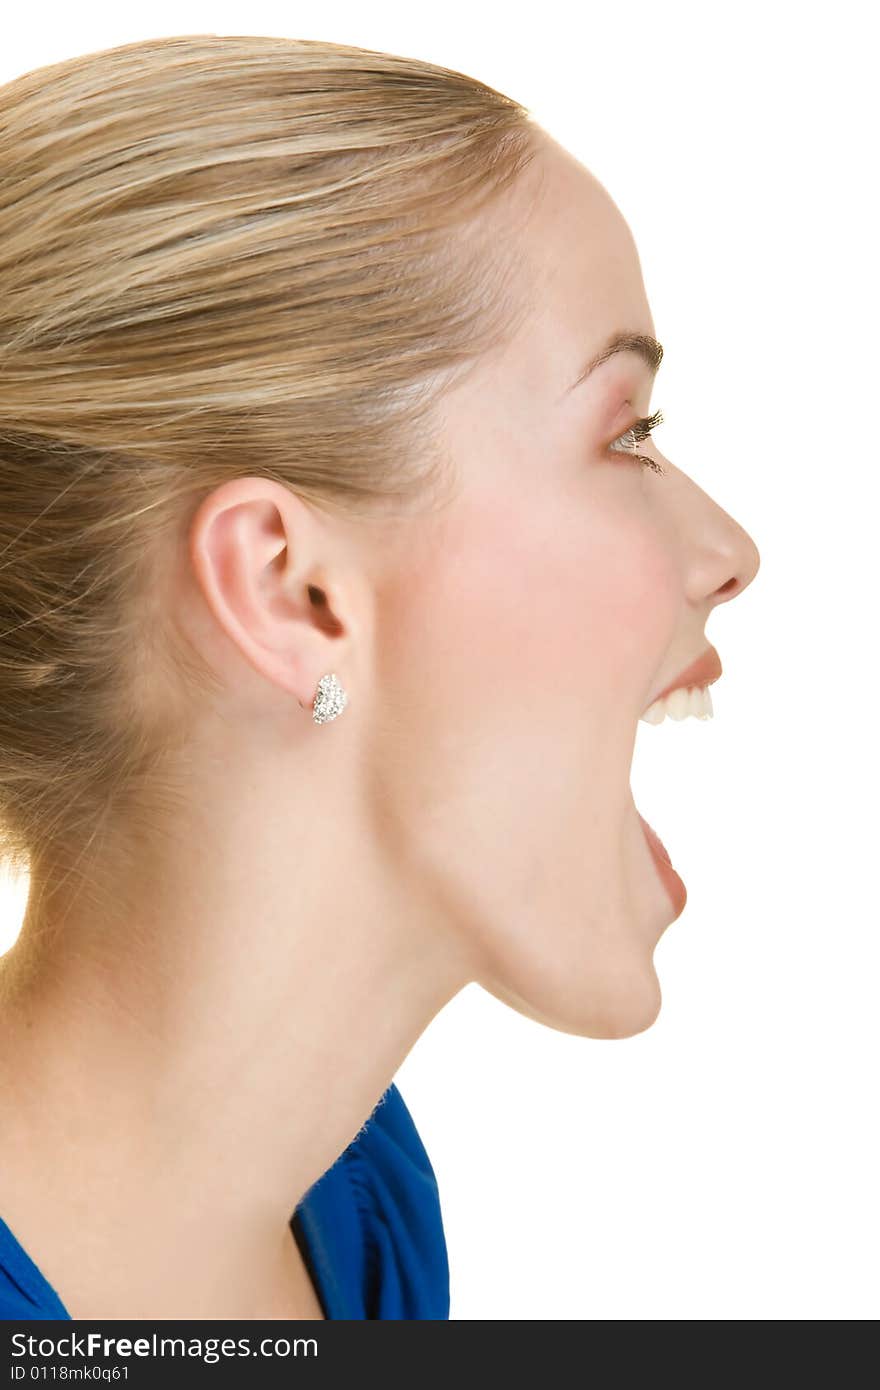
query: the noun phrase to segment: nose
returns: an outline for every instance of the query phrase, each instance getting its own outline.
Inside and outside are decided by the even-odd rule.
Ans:
[[[709,592],[709,596],[714,606],[728,601],[743,592],[756,576],[760,567],[760,555],[754,540],[742,526],[726,513],[721,511],[726,523],[724,539],[715,562],[716,566],[728,572],[726,578]]]
[[[695,604],[710,602],[712,607],[729,601],[743,592],[757,575],[760,565],[760,554],[752,537],[742,526],[692,480],[688,479],[687,486],[678,491],[677,499],[679,511],[677,522],[686,553],[687,585],[689,596]]]

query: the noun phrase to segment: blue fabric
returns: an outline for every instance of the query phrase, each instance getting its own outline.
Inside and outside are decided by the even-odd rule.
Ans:
[[[394,1083],[381,1098],[365,1125],[328,1171],[307,1192],[290,1217],[290,1227],[305,1260],[327,1319],[448,1319],[450,1302],[447,1252],[436,1178],[412,1119]],[[71,1319],[61,1299],[0,1217],[0,1320]]]

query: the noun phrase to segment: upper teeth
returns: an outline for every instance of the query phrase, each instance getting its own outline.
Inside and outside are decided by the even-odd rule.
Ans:
[[[682,720],[690,716],[702,719],[714,717],[714,713],[709,688],[705,687],[680,688],[657,700],[646,709],[639,719],[654,725],[661,723],[667,715],[674,720]]]

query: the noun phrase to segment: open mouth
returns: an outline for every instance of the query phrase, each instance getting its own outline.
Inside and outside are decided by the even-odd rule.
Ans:
[[[689,687],[679,686],[654,701],[640,716],[640,721],[654,725],[661,724],[668,718],[678,721],[691,717],[703,720],[714,717],[714,713],[708,683]],[[656,831],[639,812],[639,816],[647,843],[661,880],[676,909],[676,917],[680,914],[686,904],[687,890],[683,881],[673,867],[669,853]]]
[[[662,723],[668,718],[678,721],[691,717],[705,720],[715,716],[709,688],[722,674],[722,666],[717,652],[710,646],[703,654],[676,677],[641,714],[639,721],[654,725]],[[656,832],[639,812],[639,816],[647,843],[661,880],[676,909],[676,915],[680,914],[686,903],[687,891],[684,883],[673,867],[668,851]]]

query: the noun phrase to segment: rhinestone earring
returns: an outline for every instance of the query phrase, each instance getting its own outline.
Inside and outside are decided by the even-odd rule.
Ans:
[[[348,703],[348,696],[335,673],[323,675],[318,684],[313,704],[313,720],[317,724],[331,721],[340,715]]]

